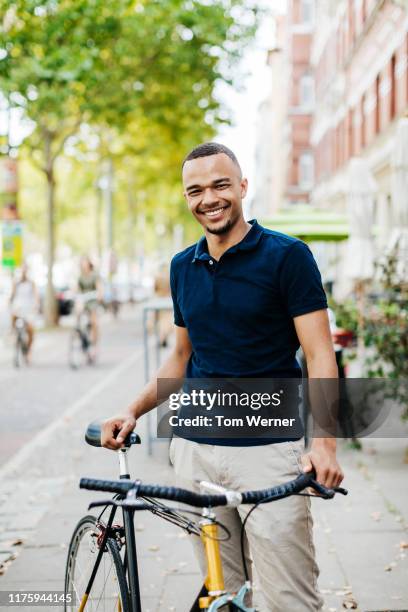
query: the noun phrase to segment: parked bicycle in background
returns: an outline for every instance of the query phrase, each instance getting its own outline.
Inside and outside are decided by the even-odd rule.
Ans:
[[[34,323],[37,315],[40,309],[40,302],[38,290],[34,282],[29,278],[27,265],[24,263],[21,269],[20,278],[13,285],[10,300],[10,307],[12,323],[12,327],[15,333],[15,349],[13,359],[14,366],[19,367],[24,362],[29,365],[31,358],[31,354],[35,331]]]

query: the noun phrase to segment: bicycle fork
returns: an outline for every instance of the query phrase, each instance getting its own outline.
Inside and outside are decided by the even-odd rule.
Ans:
[[[126,547],[125,562],[128,572],[129,592],[131,608],[132,612],[141,612],[140,588],[138,576],[138,571],[134,524],[134,511],[124,507],[123,513]],[[78,612],[84,612],[104,551],[110,533],[117,507],[113,506],[106,526],[93,570],[80,604]],[[129,449],[125,447],[118,451],[121,479],[130,479],[128,467],[127,454]],[[121,607],[120,598],[118,598],[118,612],[121,612]]]
[[[92,571],[91,576],[81,600],[78,612],[84,612],[92,587],[94,581],[102,558],[113,521],[114,517],[116,513],[116,507],[112,507],[112,508],[103,536],[99,549],[96,561]]]

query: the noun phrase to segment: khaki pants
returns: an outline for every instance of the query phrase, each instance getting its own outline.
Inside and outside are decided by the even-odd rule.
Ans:
[[[250,570],[253,562],[263,601],[260,612],[308,612],[320,610],[323,604],[317,588],[318,568],[315,561],[315,553],[312,538],[312,522],[309,497],[293,496],[286,499],[262,505],[255,509],[246,523],[246,539],[245,544],[247,564]],[[231,489],[241,491],[265,488],[285,482],[297,476],[301,469],[300,458],[303,451],[303,442],[286,442],[254,447],[231,447],[201,444],[174,437],[170,449],[170,457],[175,469],[178,486],[198,491],[200,480],[209,481]],[[221,543],[221,552],[226,590],[236,592],[245,582],[240,549],[240,532],[242,523],[251,506],[241,506],[237,508],[216,508],[217,519],[229,529],[232,538]],[[204,576],[206,572],[206,564],[199,538],[193,537],[194,548]]]

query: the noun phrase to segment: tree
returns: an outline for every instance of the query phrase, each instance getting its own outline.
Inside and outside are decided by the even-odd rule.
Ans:
[[[213,95],[215,82],[237,57],[254,29],[256,10],[246,9],[244,0],[214,0],[210,3],[197,0],[79,0],[0,0],[3,17],[0,46],[0,87],[13,105],[23,108],[26,117],[33,121],[34,130],[25,143],[47,180],[47,321],[52,322],[55,309],[52,280],[55,247],[56,161],[63,152],[66,144],[83,123],[124,133],[129,122],[148,122],[162,127],[176,144],[182,142],[187,132],[196,140],[222,117],[221,109]],[[233,19],[234,12],[240,17],[239,23]]]

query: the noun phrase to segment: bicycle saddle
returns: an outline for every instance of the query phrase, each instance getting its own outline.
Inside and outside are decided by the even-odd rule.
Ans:
[[[95,421],[88,425],[85,435],[85,441],[90,445],[96,447],[101,447],[101,421]],[[125,446],[129,447],[134,444],[140,444],[141,440],[140,436],[136,432],[131,432],[127,437],[124,442]]]

